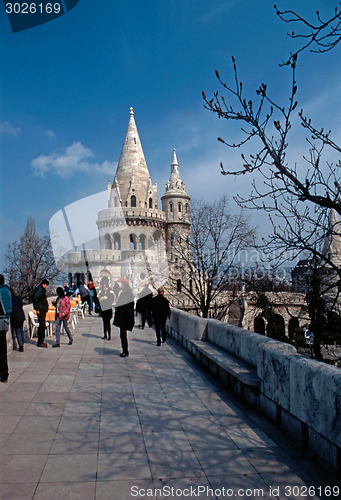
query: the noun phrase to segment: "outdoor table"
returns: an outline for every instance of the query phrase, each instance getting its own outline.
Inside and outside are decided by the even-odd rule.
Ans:
[[[54,306],[49,306],[49,308],[47,312],[45,317],[45,321],[48,322],[48,327],[49,335],[52,336],[53,332],[53,325],[56,321],[56,310]],[[37,314],[36,310],[32,310],[36,317],[37,315]]]
[[[53,332],[54,325],[56,321],[56,308],[53,306],[49,306],[49,308],[46,314],[46,321],[50,322],[49,323],[49,326],[50,336],[52,336]]]

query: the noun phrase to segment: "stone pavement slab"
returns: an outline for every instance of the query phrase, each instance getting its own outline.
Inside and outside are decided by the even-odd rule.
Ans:
[[[66,336],[62,336],[60,349],[51,349],[54,338],[48,338],[49,349],[39,349],[33,341],[26,342],[24,353],[14,352],[9,354],[9,383],[0,385],[0,500],[46,500],[66,498],[72,500],[121,500],[137,498],[215,498],[241,497],[275,499],[338,498],[336,486],[341,487],[339,478],[323,464],[308,456],[285,437],[273,424],[243,405],[201,370],[187,353],[171,340],[158,347],[153,329],[135,329],[129,336],[129,358],[119,358],[120,344],[118,330],[113,327],[112,341],[102,340],[102,323],[101,318],[85,316],[74,332],[74,344],[68,347]]]

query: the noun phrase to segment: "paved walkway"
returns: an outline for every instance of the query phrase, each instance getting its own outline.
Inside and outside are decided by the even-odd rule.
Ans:
[[[135,329],[129,337],[130,358],[119,358],[120,345],[116,327],[111,342],[102,340],[102,323],[100,318],[88,316],[76,327],[73,346],[67,346],[67,336],[61,336],[62,346],[58,349],[40,349],[33,343],[26,344],[24,353],[14,352],[9,354],[10,375],[8,384],[0,384],[0,499],[13,500],[45,499],[118,500],[137,498],[256,498],[338,498],[334,495],[308,494],[305,487],[334,486],[337,480],[286,440],[272,424],[243,407],[231,396],[225,393],[200,370],[183,350],[171,341],[157,348],[153,329]]]

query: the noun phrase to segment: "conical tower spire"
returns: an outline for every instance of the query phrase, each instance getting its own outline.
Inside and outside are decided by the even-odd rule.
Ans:
[[[171,184],[175,186],[177,181],[180,181],[180,185],[181,184],[181,180],[179,172],[179,166],[176,155],[176,151],[174,147],[173,152],[173,159],[171,164],[171,168],[170,183]]]
[[[177,191],[181,191],[186,194],[185,188],[185,184],[181,179],[179,171],[179,164],[177,159],[175,147],[173,150],[173,157],[171,165],[171,172],[169,180],[166,184],[166,192],[175,190]]]
[[[151,184],[150,176],[144,155],[137,128],[135,121],[133,108],[131,106],[130,111],[130,116],[126,133],[119,161],[115,175],[114,184],[119,194],[122,206],[130,206],[132,196],[134,196],[144,205],[146,199],[148,198],[147,193],[148,188]],[[155,194],[153,191],[153,199]]]

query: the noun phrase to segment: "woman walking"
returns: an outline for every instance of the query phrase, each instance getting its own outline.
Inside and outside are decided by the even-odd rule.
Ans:
[[[56,318],[57,322],[56,329],[56,343],[51,346],[55,348],[60,346],[60,335],[61,325],[63,325],[64,329],[68,336],[69,340],[68,346],[73,344],[73,339],[69,328],[67,323],[70,317],[71,304],[69,298],[65,294],[63,287],[58,287],[56,291],[58,297],[55,303],[56,311]]]
[[[120,357],[129,357],[127,331],[132,331],[134,324],[134,297],[127,278],[121,278],[118,282],[120,283],[121,289],[115,307],[114,325],[120,328],[120,335],[122,350]]]

